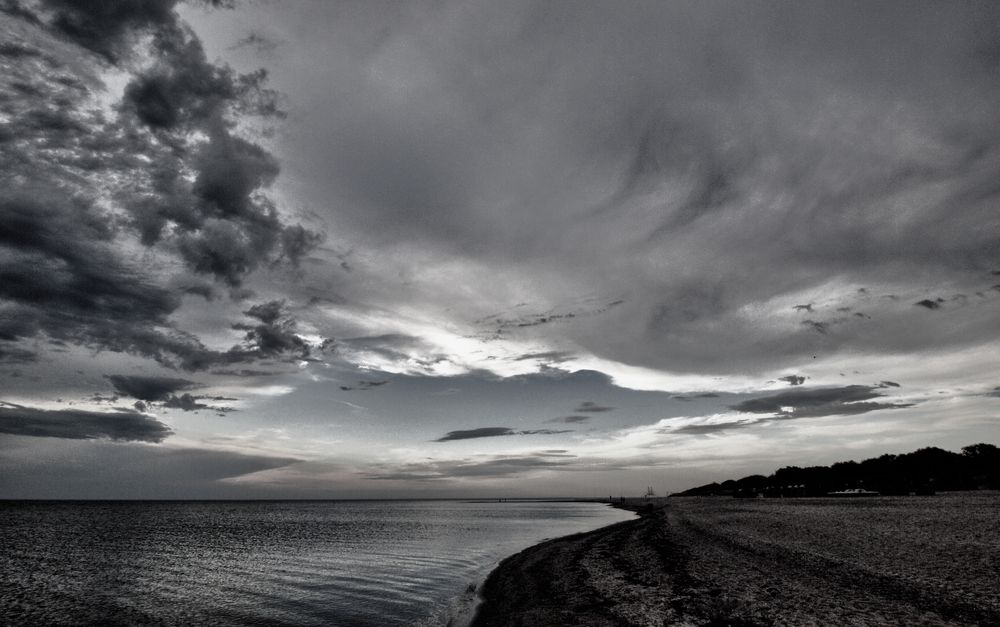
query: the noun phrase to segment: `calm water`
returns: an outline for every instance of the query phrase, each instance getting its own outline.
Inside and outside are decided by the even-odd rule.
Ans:
[[[602,505],[582,503],[516,503],[437,501],[387,502],[76,502],[0,503],[0,624],[136,624],[212,624],[441,625],[458,616],[467,615],[476,596],[468,591],[469,584],[481,581],[498,560],[547,538],[584,531],[631,518],[631,514]]]

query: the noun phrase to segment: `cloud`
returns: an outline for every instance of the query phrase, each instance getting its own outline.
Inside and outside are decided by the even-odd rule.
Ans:
[[[238,74],[225,65],[209,63],[198,39],[179,19],[172,1],[106,3],[48,0],[29,8],[8,9],[1,29],[8,44],[0,86],[6,96],[0,104],[0,182],[6,191],[0,208],[0,339],[22,343],[38,338],[152,358],[166,366],[195,370],[214,364],[256,359],[286,347],[292,338],[253,336],[250,352],[223,354],[207,349],[199,338],[178,329],[172,317],[182,305],[182,286],[195,284],[177,276],[162,278],[166,270],[209,275],[229,286],[237,286],[259,266],[286,262],[293,266],[320,240],[318,235],[298,225],[289,225],[263,191],[279,172],[276,160],[265,149],[236,134],[237,120],[250,114],[264,119],[279,116],[275,93],[264,88],[266,73]],[[103,87],[98,76],[104,62],[131,74],[118,110],[102,110]],[[24,347],[2,351],[0,360],[24,360]],[[211,298],[211,287],[200,283],[198,292]],[[149,252],[139,263],[137,248]],[[99,55],[100,62],[80,47]]]
[[[821,334],[826,334],[829,328],[830,324],[829,322],[821,321],[816,321],[809,319],[811,320],[804,320],[801,324],[810,328]]]
[[[919,396],[938,374],[967,372],[967,350],[995,343],[997,202],[1000,129],[996,67],[997,5],[884,4],[871,11],[843,3],[797,5],[775,12],[756,4],[648,3],[629,6],[439,2],[415,10],[399,5],[363,5],[346,12],[332,4],[241,4],[239,16],[209,15],[187,26],[177,17],[191,10],[168,1],[110,3],[32,0],[4,6],[0,40],[0,360],[24,369],[17,398],[62,385],[62,373],[92,355],[107,373],[153,372],[151,365],[239,377],[284,369],[283,392],[307,376],[357,388],[383,365],[415,376],[369,396],[377,413],[427,382],[416,375],[461,376],[487,367],[515,394],[525,380],[570,386],[574,369],[601,370],[618,385],[684,391],[752,389],[766,379],[799,371],[824,384],[849,367],[908,383]],[[213,59],[246,32],[297,34],[267,57],[268,72],[240,71]],[[548,405],[564,409],[543,416],[599,416],[572,404],[588,397],[616,406],[615,423],[639,420],[627,390],[597,394],[581,384]],[[899,401],[876,397],[811,405],[801,398],[752,416],[770,420],[816,412],[863,412]],[[479,392],[457,379],[451,407],[468,417]],[[214,403],[180,388],[153,402],[190,407]],[[259,42],[251,38],[232,56],[242,69]],[[913,303],[938,293],[947,299],[937,312]],[[441,434],[413,425],[422,441]],[[482,419],[455,426],[494,428]]]
[[[590,416],[571,415],[567,416],[561,417],[551,419],[546,422],[574,424],[586,422],[590,420]]]
[[[300,358],[309,357],[310,346],[303,338],[296,334],[296,321],[285,313],[285,301],[272,301],[266,303],[255,305],[243,313],[247,316],[258,320],[258,324],[237,323],[233,325],[234,329],[245,331],[245,346],[231,349],[228,355],[244,358],[250,356],[255,358],[272,357],[285,354]]]
[[[568,468],[571,462],[561,456],[554,457],[550,454],[541,453],[536,455],[524,456],[493,456],[474,459],[434,461],[402,465],[386,469],[377,469],[365,475],[366,479],[406,481],[435,481],[458,478],[503,477],[522,474],[538,470],[559,470]]]
[[[230,68],[209,63],[199,41],[176,23],[163,30],[153,47],[158,60],[126,86],[124,102],[140,123],[159,133],[168,133],[175,144],[187,145],[191,156],[186,162],[174,158],[160,162],[153,185],[158,195],[137,204],[136,223],[146,244],[159,242],[167,225],[174,225],[176,250],[196,273],[212,275],[232,286],[240,286],[244,277],[265,261],[281,256],[295,264],[322,239],[300,225],[283,225],[275,206],[258,192],[272,183],[280,170],[276,159],[262,147],[232,133],[227,122],[233,115],[281,116],[276,93],[263,87],[268,75],[263,71],[238,76]],[[208,139],[193,145],[186,138],[195,129]],[[195,172],[194,180],[189,183],[180,176],[185,167]],[[136,193],[148,193],[148,189],[137,189]]]
[[[422,362],[434,359],[433,348],[427,341],[414,335],[399,333],[388,333],[379,335],[343,338],[337,341],[335,349],[339,354],[352,359],[364,360],[371,356],[392,362],[399,361],[406,361],[412,357],[419,355]]]
[[[476,320],[475,324],[490,329],[484,333],[484,337],[498,338],[508,331],[514,331],[556,323],[571,323],[602,315],[623,304],[624,300],[618,299],[608,302],[603,299],[588,298],[567,304],[560,308],[538,313],[525,313],[520,309],[527,304],[523,303],[509,311],[493,314]],[[515,359],[519,360],[545,358],[557,362],[564,361],[572,355],[566,351],[547,351],[541,353],[529,354]]]
[[[230,49],[250,48],[258,53],[263,54],[272,53],[281,43],[257,31],[252,31],[236,43]]]
[[[779,377],[778,380],[786,382],[793,386],[797,386],[803,384],[806,379],[804,376],[796,375],[787,375],[789,376]]]
[[[291,466],[302,461],[293,457],[171,446],[125,446],[106,440],[86,441],[38,437],[19,450],[8,449],[0,458],[0,475],[6,480],[0,483],[3,498],[98,499],[150,499],[287,498],[290,490],[243,486],[230,482],[236,478],[263,471]]]
[[[374,389],[388,384],[389,380],[374,381],[362,380],[357,383],[357,386],[351,386],[343,385],[339,388],[344,391],[351,391],[356,389],[363,391]]]
[[[15,346],[8,346],[4,343],[0,341],[0,363],[11,364],[24,364],[36,361],[37,355],[35,352]]]
[[[131,375],[108,375],[107,377],[111,382],[116,392],[122,395],[129,396],[144,401],[165,401],[175,393],[179,391],[200,387],[198,383],[183,379],[167,377]]]
[[[209,405],[198,401],[208,398],[222,400],[224,400],[220,397],[191,396],[188,392],[179,396],[173,395],[163,400],[160,406],[164,408],[173,409],[180,409],[184,411],[190,411],[209,410],[224,414],[235,410],[229,407]]]
[[[180,305],[177,297],[138,274],[131,272],[112,250],[109,243],[114,233],[110,216],[98,212],[86,201],[71,200],[52,190],[35,189],[30,195],[17,185],[0,202],[0,256],[4,260],[0,275],[0,334],[11,339],[30,338],[42,332],[56,339],[75,343],[92,344],[113,350],[124,350],[164,360],[168,350],[198,347],[195,341],[159,331],[156,327],[168,327],[167,316]]]
[[[603,406],[591,401],[584,401],[573,411],[578,412],[598,413],[611,411],[615,409],[614,407]]]
[[[234,411],[231,407],[210,405],[199,401],[203,400],[226,401],[237,400],[232,398],[215,396],[194,396],[189,393],[177,394],[175,393],[203,386],[189,380],[167,377],[131,375],[107,375],[118,394],[139,399],[135,406],[138,411],[145,411],[154,403],[163,408],[190,411],[209,410],[222,413]]]
[[[245,369],[222,369],[212,370],[211,374],[226,376],[231,376],[245,378],[249,378],[267,376],[276,376],[283,373],[272,371],[267,371],[243,368]]]
[[[483,427],[469,430],[457,430],[448,432],[447,434],[435,440],[439,442],[468,439],[516,435],[516,431],[510,428],[504,427]]]
[[[939,298],[935,300],[928,299],[924,299],[915,303],[915,305],[923,307],[931,310],[940,309],[944,300]]]
[[[441,442],[492,437],[522,435],[551,435],[572,432],[569,430],[554,430],[548,429],[526,430],[516,430],[506,427],[484,427],[475,429],[451,431],[434,441]]]
[[[310,84],[354,85],[354,92],[318,91],[300,106],[329,112],[330,122],[296,147],[297,163],[314,164],[312,197],[341,199],[331,223],[344,229],[345,248],[359,240],[371,245],[344,292],[380,285],[377,308],[426,312],[460,328],[475,327],[479,340],[515,344],[516,355],[562,351],[660,371],[722,375],[778,371],[816,356],[868,351],[903,354],[944,347],[959,348],[988,336],[987,305],[967,306],[962,325],[918,316],[912,304],[937,285],[986,289],[996,258],[989,227],[998,227],[994,178],[1000,139],[995,74],[983,51],[996,48],[998,35],[982,28],[984,17],[999,18],[998,8],[885,5],[874,16],[851,4],[807,5],[775,15],[752,3],[740,6],[649,4],[617,12],[596,4],[574,9],[441,3],[431,14],[390,11],[374,30],[370,13],[339,26],[366,45],[337,47],[345,60],[303,65]],[[616,306],[586,317],[580,300],[596,296]],[[293,43],[318,57],[329,45],[318,39]],[[422,289],[394,290],[399,275]],[[919,43],[913,34],[928,32],[933,40]],[[414,263],[436,272],[411,273]],[[320,9],[307,20],[331,17]]]
[[[174,6],[177,0],[125,0],[109,3],[98,0],[45,0],[42,5],[53,12],[52,26],[63,34],[83,47],[95,52],[109,62],[115,63],[130,55],[132,40],[143,33],[172,25],[175,21]]]
[[[689,424],[677,428],[665,430],[661,430],[659,433],[674,434],[709,435],[709,434],[720,433],[746,427],[756,424],[761,421],[751,420],[715,423]]]
[[[872,399],[882,398],[882,394],[876,391],[876,386],[852,385],[841,387],[807,389],[788,391],[768,396],[746,400],[729,407],[735,411],[748,413],[771,414],[785,418],[817,417],[822,416],[858,414],[883,409],[890,409],[908,407],[913,405],[898,403],[873,402]]]
[[[47,410],[0,402],[0,432],[13,435],[75,439],[107,439],[120,441],[159,443],[173,433],[166,425],[151,417],[129,410],[112,413],[69,409]]]
[[[515,361],[537,360],[552,363],[561,363],[569,360],[575,357],[573,353],[566,351],[547,351],[545,352],[526,353],[515,358]]]

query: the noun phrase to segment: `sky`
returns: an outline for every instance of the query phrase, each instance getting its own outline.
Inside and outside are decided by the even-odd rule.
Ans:
[[[0,498],[382,498],[624,495],[676,491],[715,480],[936,446],[952,450],[978,442],[1000,443],[1000,9],[996,2],[426,2],[2,0],[0,15]]]

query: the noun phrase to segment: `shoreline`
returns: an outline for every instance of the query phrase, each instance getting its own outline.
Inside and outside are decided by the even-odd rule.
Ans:
[[[568,535],[545,539],[538,543],[527,547],[498,561],[480,577],[473,581],[460,597],[456,599],[455,606],[463,608],[456,612],[450,612],[450,619],[445,623],[446,627],[472,627],[477,624],[483,607],[486,602],[484,592],[490,579],[510,560],[550,544],[600,533],[613,527],[635,523],[639,518],[633,518],[589,530]],[[570,499],[547,499],[541,500],[529,499],[533,502],[579,502],[601,504],[638,514],[638,508],[627,502],[610,503],[606,500],[569,498]],[[519,499],[510,499],[512,503]]]
[[[583,570],[592,565],[594,556],[607,557],[616,545],[629,547],[625,551],[635,550],[637,536],[643,537],[639,542],[644,545],[645,535],[656,532],[661,510],[645,511],[631,503],[614,503],[614,507],[635,512],[639,517],[589,531],[548,540],[523,550],[502,560],[479,588],[479,600],[469,627],[483,627],[574,624],[579,625],[625,625],[606,609],[610,608],[609,598],[579,585],[592,574]]]
[[[945,625],[1000,624],[1000,595],[990,563],[1000,563],[1000,544],[985,541],[995,529],[996,496],[973,494],[948,497],[884,497],[851,501],[847,499],[747,500],[713,497],[673,500],[630,520],[580,534],[552,539],[502,560],[479,589],[482,600],[470,624],[474,627],[516,627],[556,625],[610,626],[725,625],[745,627],[781,624],[926,624]]]

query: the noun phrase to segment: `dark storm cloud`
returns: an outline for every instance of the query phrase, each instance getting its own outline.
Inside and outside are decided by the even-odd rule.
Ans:
[[[76,439],[109,439],[117,441],[130,441],[156,443],[160,442],[173,433],[168,427],[154,418],[130,411],[111,413],[68,409],[46,410],[0,402],[0,433],[25,436]]]
[[[280,170],[276,159],[260,146],[232,134],[230,120],[234,115],[281,116],[276,93],[263,87],[268,75],[263,71],[240,75],[225,66],[208,63],[201,43],[182,25],[176,22],[162,27],[152,46],[158,61],[126,86],[124,102],[141,124],[166,137],[176,145],[186,147],[191,157],[186,161],[164,155],[149,184],[157,194],[137,206],[136,223],[146,244],[159,242],[167,226],[172,225],[177,233],[176,244],[181,256],[195,272],[211,275],[237,287],[245,275],[277,256],[294,264],[320,241],[320,237],[298,225],[283,224],[274,205],[256,193],[272,183]],[[186,137],[193,130],[201,131],[208,140],[192,144]],[[194,181],[189,184],[179,176],[185,167],[195,171]]]
[[[793,418],[857,414],[883,409],[902,408],[912,406],[907,404],[880,402],[871,400],[884,397],[877,390],[878,386],[851,385],[842,387],[793,390],[744,401],[729,407],[734,411],[763,414],[774,414],[780,417]]]
[[[548,435],[572,432],[568,430],[552,430],[548,429],[528,430],[516,430],[506,427],[484,427],[467,430],[458,430],[452,431],[433,441],[438,442],[505,436],[526,435]]]
[[[936,309],[940,309],[944,300],[940,298],[934,300],[928,299],[924,299],[915,303],[915,305],[929,309],[933,310]]]
[[[208,62],[198,39],[179,20],[172,1],[106,3],[51,0],[16,11],[8,6],[2,27],[10,49],[2,58],[0,110],[7,122],[0,123],[0,182],[6,191],[0,203],[0,338],[18,342],[44,336],[59,342],[150,357],[165,365],[194,370],[305,349],[287,330],[268,323],[247,327],[246,345],[227,352],[208,351],[198,338],[176,329],[170,316],[180,307],[182,291],[214,297],[210,285],[182,289],[171,285],[196,285],[174,277],[162,282],[154,269],[138,263],[124,251],[136,235],[165,261],[177,254],[193,273],[209,275],[232,287],[260,266],[284,260],[294,265],[319,239],[299,225],[287,225],[261,191],[278,175],[277,161],[262,148],[233,133],[240,115],[277,116],[276,94],[264,88],[265,73],[238,74],[226,66]],[[110,117],[92,105],[101,88],[96,72],[100,63],[74,44],[98,54],[104,61],[138,73],[129,81],[118,116]],[[141,70],[132,57],[149,53],[152,63]],[[0,358],[9,362],[21,352],[6,350]]]
[[[174,10],[178,0],[118,0],[111,2],[100,0],[41,0],[42,13],[49,13],[52,27],[81,46],[101,56],[108,62],[115,63],[133,55],[135,38],[144,34],[154,33],[159,29],[176,25],[177,17]],[[232,8],[233,2],[222,0],[195,0],[194,3],[207,6]],[[21,10],[11,12],[28,18],[39,19],[16,0],[10,5]]]
[[[242,349],[234,348],[229,353],[236,355],[246,352],[261,357],[270,357],[283,354],[297,355],[302,358],[309,357],[310,345],[296,333],[297,322],[285,313],[285,301],[272,301],[267,303],[256,305],[243,313],[249,317],[254,318],[260,323],[256,324],[240,323],[233,325],[234,329],[246,331],[245,338],[246,347]]]
[[[0,203],[0,256],[5,260],[0,269],[0,327],[7,339],[31,338],[42,332],[57,340],[140,354],[164,361],[180,351],[200,350],[201,346],[190,338],[161,331],[156,327],[170,327],[167,318],[179,305],[179,298],[127,267],[110,246],[114,231],[110,217],[95,210],[89,203],[64,197],[51,188],[35,189],[30,195],[23,187],[10,189]]]
[[[117,393],[145,401],[161,401],[166,400],[176,392],[199,387],[199,384],[185,379],[165,377],[130,375],[107,375]]]
[[[554,423],[559,423],[574,424],[581,423],[589,421],[591,417],[587,416],[573,415],[568,416],[560,417],[548,420],[547,422]]]
[[[53,27],[80,45],[98,54],[113,63],[130,54],[132,39],[141,34],[172,23],[176,20],[172,10],[177,0],[121,0],[114,2],[106,2],[102,0],[44,0],[42,6],[53,12],[52,23]]]

